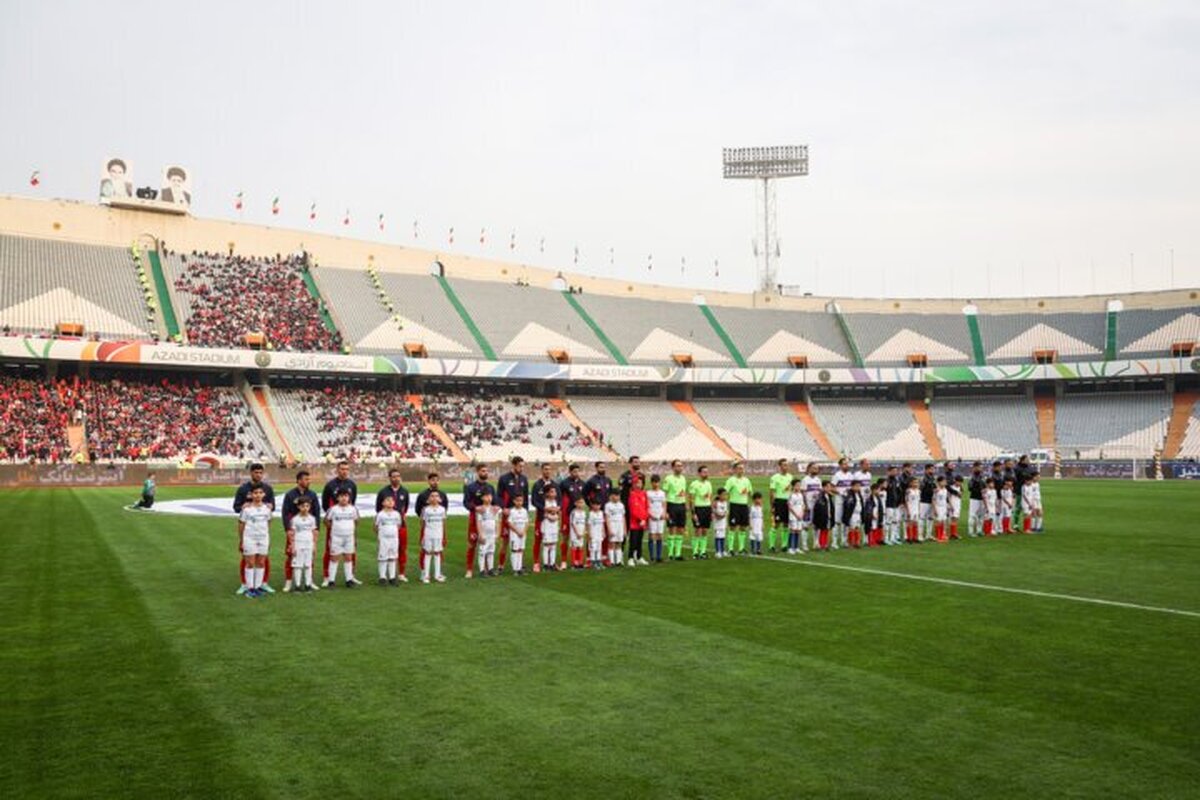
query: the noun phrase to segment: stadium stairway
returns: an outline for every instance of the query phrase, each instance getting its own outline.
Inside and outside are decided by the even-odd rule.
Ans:
[[[252,386],[248,383],[243,383],[241,389],[247,405],[251,410],[275,452],[284,454],[289,462],[294,461],[293,452],[281,426],[277,422],[272,409],[272,404],[269,386]]]
[[[575,311],[600,341],[615,361],[620,365],[627,365],[628,361],[615,344],[604,332],[588,312],[570,291],[563,290],[562,295],[567,302]]]
[[[1173,404],[1162,454],[1163,459],[1173,459],[1178,457],[1185,438],[1191,417],[1193,408],[1200,397],[1200,391],[1189,390],[1176,392],[1173,397]]]
[[[479,328],[445,276],[440,274],[435,276],[450,303],[455,309],[466,327],[471,334],[485,358],[494,361],[498,359],[492,346]]]
[[[595,431],[578,416],[566,401],[560,398],[550,398],[548,401],[551,406],[559,410],[565,419],[580,432],[589,434],[596,446],[614,460],[619,460],[619,455],[608,445],[598,441]]]
[[[423,412],[423,398],[417,394],[408,394],[405,398],[407,402],[415,408],[421,415],[422,420],[428,430],[432,433],[450,453],[455,460],[460,463],[470,463],[471,459],[452,438],[440,424],[430,422]]]
[[[1117,356],[1118,344],[1118,312],[1110,308],[1106,314],[1106,341],[1104,353],[1104,359],[1107,361],[1115,360]]]
[[[180,341],[182,330],[177,317],[170,285],[166,278],[162,265],[160,255],[156,249],[147,250],[147,257],[150,264],[159,305],[161,312],[160,316],[165,326],[165,331],[169,339],[173,341]]]
[[[700,415],[690,401],[670,401],[672,406],[699,432],[707,438],[719,449],[732,459],[739,459],[743,457],[712,429],[712,428]]]
[[[338,333],[338,329],[322,296],[311,272],[311,268],[306,267],[301,270],[302,277],[307,290],[311,297],[317,302],[320,316],[323,324],[329,332],[334,334]]]
[[[1039,445],[1044,448],[1056,449],[1056,399],[1053,392],[1035,396],[1039,436]]]
[[[720,338],[736,365],[741,368],[745,368],[748,366],[746,361],[742,354],[733,341],[731,337],[721,324],[712,310],[705,303],[698,306],[719,338]]]
[[[839,308],[835,304],[834,312],[838,327],[842,333],[845,340],[852,355],[853,366],[858,367],[863,367],[864,363],[863,358],[858,348],[847,321]]]
[[[840,455],[817,421],[808,402],[804,401],[794,401],[788,403],[795,416],[803,423],[815,442],[819,445],[827,458],[835,461]]]
[[[986,366],[986,353],[976,313],[966,314],[967,323],[972,345],[973,364],[976,366]]]
[[[930,454],[937,460],[945,460],[945,451],[937,432],[930,410],[923,399],[909,399],[908,404],[913,417],[921,432]]]

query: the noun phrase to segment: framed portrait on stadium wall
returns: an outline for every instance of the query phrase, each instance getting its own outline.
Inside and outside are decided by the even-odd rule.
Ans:
[[[132,198],[134,194],[131,165],[126,159],[119,157],[110,157],[103,165],[102,175],[99,192],[101,200],[122,199]]]
[[[162,202],[184,207],[190,207],[192,199],[191,193],[192,185],[190,171],[181,165],[171,165],[164,168],[163,173],[159,198]]]

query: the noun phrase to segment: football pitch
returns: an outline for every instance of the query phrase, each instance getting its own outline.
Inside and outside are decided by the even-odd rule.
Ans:
[[[238,598],[235,521],[125,512],[135,489],[29,489],[3,493],[6,556],[0,563],[0,671],[7,687],[0,731],[0,795],[7,797],[565,797],[1194,797],[1200,794],[1200,482],[1046,482],[1047,534],[772,559],[741,559],[472,581],[462,579],[465,519],[451,520],[446,585],[377,588],[369,521],[360,526],[359,590]],[[282,582],[282,534],[272,527],[272,584]],[[159,500],[218,495],[209,489],[160,489]]]

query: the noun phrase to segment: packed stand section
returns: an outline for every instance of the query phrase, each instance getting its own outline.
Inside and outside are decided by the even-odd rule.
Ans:
[[[208,347],[246,347],[246,334],[262,333],[269,347],[276,350],[303,351],[342,351],[341,335],[325,326],[319,301],[309,292],[303,277],[307,266],[303,255],[279,256],[265,258],[194,252],[188,255],[178,254],[174,289],[188,316],[186,326],[189,344]]]
[[[320,389],[272,388],[272,399],[288,432],[298,460],[342,458],[355,461],[383,458],[391,460],[430,460],[444,457],[448,454],[440,441],[425,425],[420,413],[399,391],[330,386]]]
[[[481,460],[504,459],[518,453],[527,458],[549,460],[602,458],[605,454],[589,433],[578,430],[548,401],[527,397],[493,394],[482,391],[474,394],[427,394],[424,399],[424,411],[430,422],[440,425],[468,455]]]
[[[92,461],[189,460],[204,453],[234,459],[261,459],[269,452],[265,436],[256,422],[248,413],[240,394],[233,388],[206,386],[194,380],[125,378],[108,380],[77,380],[60,382],[61,392],[72,409],[81,409],[86,426],[88,451]]]
[[[66,430],[71,420],[71,410],[61,395],[59,386],[42,379],[30,379],[4,374],[0,379],[0,462],[13,463],[41,462],[46,463],[59,463],[69,461],[71,456]]]

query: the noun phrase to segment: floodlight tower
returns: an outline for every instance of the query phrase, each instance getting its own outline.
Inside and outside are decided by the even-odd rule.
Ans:
[[[779,249],[776,225],[774,180],[780,178],[808,175],[808,154],[807,145],[794,146],[723,148],[723,176],[727,179],[755,179],[762,194],[762,208],[761,231],[756,237],[754,244],[755,253],[759,258],[758,268],[759,290],[766,292],[775,291],[777,286],[776,275]]]

